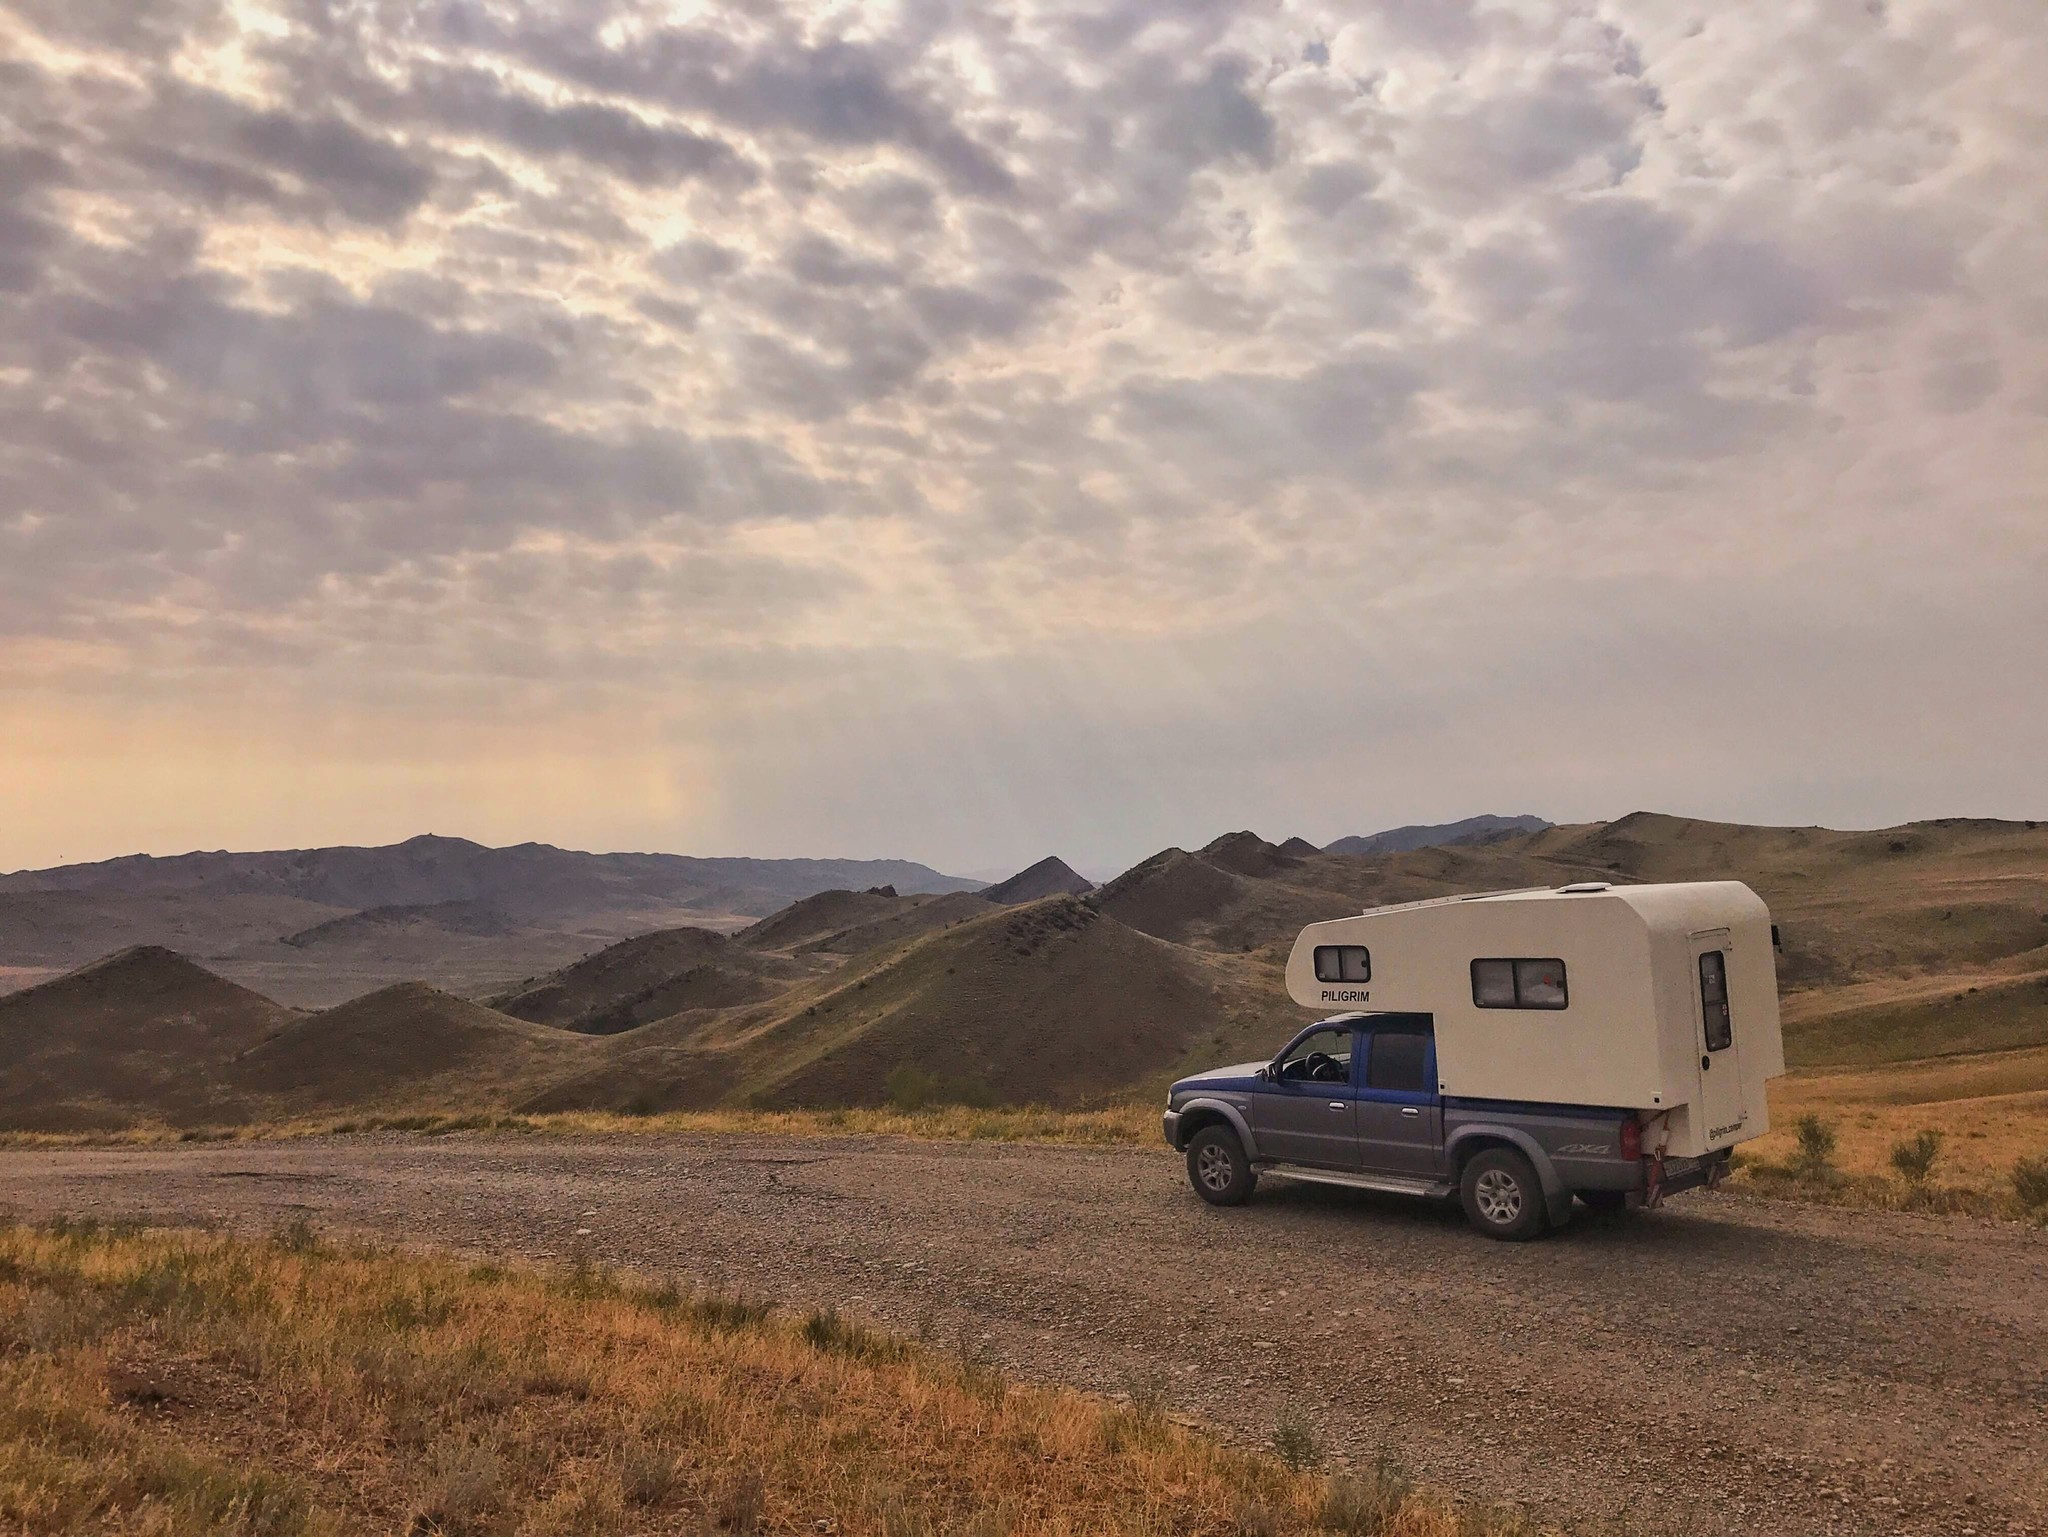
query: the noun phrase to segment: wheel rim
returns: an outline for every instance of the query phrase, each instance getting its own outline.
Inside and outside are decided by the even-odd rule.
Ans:
[[[1228,1189],[1233,1179],[1233,1171],[1230,1158],[1223,1148],[1213,1143],[1202,1148],[1197,1156],[1197,1176],[1206,1188],[1220,1192]]]
[[[1483,1218],[1497,1225],[1508,1225],[1521,1216],[1523,1197],[1519,1181],[1502,1169],[1487,1169],[1480,1174],[1475,1184],[1475,1202]]]

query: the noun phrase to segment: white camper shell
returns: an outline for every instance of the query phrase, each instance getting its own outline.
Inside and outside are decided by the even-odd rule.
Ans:
[[[1439,1093],[1447,1099],[1635,1109],[1644,1125],[1644,1150],[1695,1158],[1761,1135],[1768,1129],[1766,1083],[1784,1072],[1772,926],[1765,903],[1742,882],[1725,881],[1642,885],[1583,884],[1416,902],[1311,925],[1301,933],[1289,959],[1286,982],[1293,1001],[1310,1008],[1429,1014],[1433,1019]]]

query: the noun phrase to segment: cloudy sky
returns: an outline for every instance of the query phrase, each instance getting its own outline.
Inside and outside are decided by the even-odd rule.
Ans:
[[[0,869],[141,851],[393,840],[419,831],[703,853],[908,855],[957,869],[1003,868],[1053,850],[1097,868],[1248,825],[1277,840],[1499,810],[1577,821],[1646,807],[1738,819],[1864,825],[1950,813],[2048,817],[2048,53],[2038,0],[1720,5],[1041,3],[923,0],[869,7],[425,0],[0,0]]]

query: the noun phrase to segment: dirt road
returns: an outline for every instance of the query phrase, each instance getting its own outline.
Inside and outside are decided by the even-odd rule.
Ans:
[[[1283,1415],[1304,1415],[1335,1457],[1361,1462],[1389,1449],[1417,1475],[1479,1500],[1519,1501],[1546,1518],[1636,1533],[2048,1533],[2048,1234],[1955,1219],[1839,1211],[1700,1194],[1628,1219],[1590,1221],[1530,1246],[1494,1245],[1435,1207],[1268,1180],[1250,1207],[1218,1212],[1196,1202],[1166,1153],[832,1138],[648,1137],[570,1140],[358,1138],[160,1151],[0,1152],[0,1201],[21,1214],[140,1215],[261,1230],[302,1211],[324,1226],[496,1254],[558,1260],[577,1254],[801,1304],[829,1304],[1002,1359],[1020,1375],[1112,1392],[1154,1393],[1245,1442],[1264,1442]]]

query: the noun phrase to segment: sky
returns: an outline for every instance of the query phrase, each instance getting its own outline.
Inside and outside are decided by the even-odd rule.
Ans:
[[[146,852],[395,841],[418,832],[707,854],[898,856],[987,871],[1058,853],[1096,870],[1246,826],[1278,841],[1497,811],[1585,821],[1644,808],[1733,820],[1868,827],[1934,815],[2048,816],[2048,48],[2038,3],[1286,3],[516,4],[479,0],[0,0],[0,869]]]

